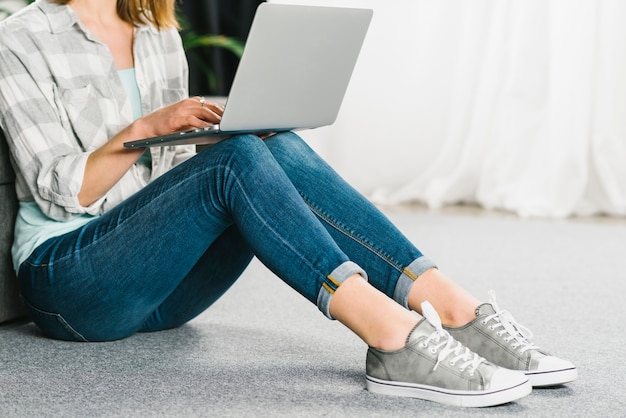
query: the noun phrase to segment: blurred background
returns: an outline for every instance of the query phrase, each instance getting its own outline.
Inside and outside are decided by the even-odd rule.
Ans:
[[[179,20],[181,24],[181,31],[190,65],[190,93],[217,96],[225,96],[228,92],[256,9],[263,0],[178,0],[177,4]],[[0,20],[17,11],[35,0],[0,0]]]
[[[622,24],[626,3],[621,0],[273,0],[269,2],[372,8],[374,17],[337,122],[333,126],[302,132],[302,136],[351,183],[377,203],[391,205],[419,202],[433,208],[462,203],[511,212],[524,217],[564,218],[579,215],[606,215],[621,217],[626,215],[626,27]],[[198,0],[179,2],[191,70],[190,93],[223,96],[227,94],[258,0]],[[0,0],[0,8],[18,5],[18,0]]]
[[[256,9],[262,0],[218,0],[190,1],[179,1],[180,16],[183,21],[183,37],[190,43],[197,39],[201,41],[198,48],[187,48],[187,53],[190,64],[190,93],[219,96],[227,96],[238,63],[242,48],[246,38]],[[210,41],[203,44],[202,39]]]
[[[626,14],[626,2],[615,0],[321,0],[309,1],[291,0],[282,2],[374,8],[374,17],[337,124],[311,134],[324,156],[351,182],[377,202],[390,204],[418,201],[435,208],[450,204],[467,203],[513,212],[521,216],[560,218],[575,215],[626,215],[626,27],[621,21]]]

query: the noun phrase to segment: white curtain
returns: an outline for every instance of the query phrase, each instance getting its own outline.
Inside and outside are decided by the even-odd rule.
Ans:
[[[421,200],[432,207],[464,202],[512,211],[524,216],[560,217],[595,214],[626,215],[626,23],[626,0],[368,0],[290,1],[285,2],[374,8],[374,19],[337,124],[304,134],[345,177],[374,200],[386,204]]]

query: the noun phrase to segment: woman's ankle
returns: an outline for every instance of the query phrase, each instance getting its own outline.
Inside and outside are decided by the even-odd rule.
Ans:
[[[371,341],[368,345],[379,350],[390,351],[395,351],[404,348],[410,334],[420,320],[417,317],[411,322],[406,322],[390,327],[384,335],[382,334],[377,335],[375,340]]]
[[[409,334],[419,320],[415,315],[398,304],[393,300],[369,284],[360,275],[354,275],[339,286],[332,298],[330,308],[331,315],[354,332],[369,346],[388,351],[400,349],[404,347]]]
[[[421,314],[421,303],[426,300],[431,303],[439,315],[443,325],[451,327],[456,327],[464,325],[471,321],[475,318],[475,311],[481,302],[460,286],[447,277],[437,269],[431,269],[419,276],[411,288],[409,295],[409,308]]]

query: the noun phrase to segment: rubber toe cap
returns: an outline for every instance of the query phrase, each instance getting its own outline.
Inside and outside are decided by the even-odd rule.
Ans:
[[[490,385],[489,390],[500,390],[522,385],[526,382],[528,382],[528,377],[522,373],[517,371],[502,368],[498,368],[492,376]]]

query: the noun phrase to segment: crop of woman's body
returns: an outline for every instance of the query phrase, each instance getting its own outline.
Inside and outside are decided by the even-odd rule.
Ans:
[[[498,404],[516,399],[530,392],[528,377],[537,373],[552,377],[538,381],[538,385],[561,383],[575,379],[575,366],[537,351],[514,321],[495,305],[482,303],[444,275],[405,238],[376,208],[344,181],[294,133],[285,133],[265,138],[246,135],[232,137],[177,165],[163,157],[152,163],[151,170],[168,161],[169,169],[94,219],[87,219],[73,232],[46,240],[20,265],[19,276],[25,298],[38,324],[53,337],[83,341],[123,338],[139,330],[154,331],[182,324],[208,307],[238,278],[253,254],[330,318],[337,319],[354,332],[370,347],[367,360],[368,388],[374,391],[459,404],[478,399],[472,406]],[[87,33],[107,48],[116,70],[138,69],[137,84],[143,88],[143,114],[107,137],[99,146],[79,152],[73,141],[83,144],[92,138],[78,136],[85,131],[54,126],[65,133],[65,149],[46,137],[52,150],[70,149],[80,158],[87,154],[77,196],[82,207],[96,205],[123,181],[134,187],[139,180],[126,178],[136,166],[145,149],[125,149],[123,142],[206,126],[220,122],[223,108],[198,97],[184,98],[185,63],[167,81],[154,77],[168,89],[175,90],[179,100],[159,106],[161,90],[145,94],[143,62],[137,62],[137,29],[146,24],[156,30],[143,37],[142,48],[154,48],[160,59],[168,56],[157,39],[175,26],[173,1],[147,2],[153,13],[143,14],[136,1],[94,0],[57,1],[76,15]],[[452,331],[462,341],[467,327],[482,336],[482,325],[496,330],[483,356],[490,357],[493,351],[504,367],[517,368],[521,356],[532,356],[522,373],[503,371],[451,338]],[[132,244],[131,252],[143,246],[167,248],[169,257],[156,256],[128,266],[138,258],[116,251]],[[27,151],[30,125],[21,130],[11,126],[15,148]],[[500,337],[517,348],[500,361]],[[30,191],[43,203],[49,198],[37,182]],[[41,0],[48,17],[68,10],[48,8],[50,0]],[[72,312],[59,313],[66,295],[71,295]],[[180,213],[180,222],[173,226],[166,216],[176,208]],[[17,160],[44,158],[53,152],[47,149]],[[20,88],[10,73],[4,75],[16,92]],[[28,120],[16,107],[11,120]],[[95,93],[93,97],[106,103],[100,110],[114,106]],[[71,200],[53,195],[57,206]],[[180,56],[178,40],[169,53]],[[32,118],[39,135],[47,132]],[[48,320],[63,317],[63,326]],[[86,46],[81,35],[72,40]],[[169,32],[170,45],[177,39]],[[68,157],[55,155],[55,161]]]
[[[87,206],[103,196],[137,160],[145,150],[124,149],[123,142],[189,129],[205,127],[220,121],[223,108],[219,105],[207,102],[200,103],[200,98],[190,98],[163,108],[138,119],[103,146],[90,154],[85,171],[85,176],[79,197],[82,204]],[[408,334],[417,322],[414,316],[365,282],[358,273],[346,281],[335,294],[331,306],[331,314],[354,331],[369,345],[388,350],[403,348]],[[84,25],[109,47],[117,68],[121,70],[134,67],[132,47],[133,41],[133,26],[119,17],[116,0],[72,0],[69,5],[80,17]],[[429,300],[443,317],[446,325],[457,326],[467,323],[474,315],[474,310],[479,302],[443,276],[438,270],[433,269],[420,277],[421,286],[416,286],[410,297],[409,306],[419,312],[422,301]],[[384,312],[388,311],[388,315],[380,315],[379,311],[372,310],[370,306],[377,306]]]
[[[163,108],[140,118],[114,137],[105,145],[92,153],[88,159],[83,186],[79,195],[80,203],[84,206],[88,206],[106,193],[140,157],[144,150],[130,150],[123,147],[124,142],[195,128],[202,128],[219,122],[223,111],[222,106],[208,102],[199,107],[199,98],[190,98]],[[133,42],[134,27],[132,23],[122,20],[118,13],[116,0],[73,0],[68,4],[77,14],[83,23],[98,39],[106,44],[110,50],[117,69],[122,70],[134,67]]]

